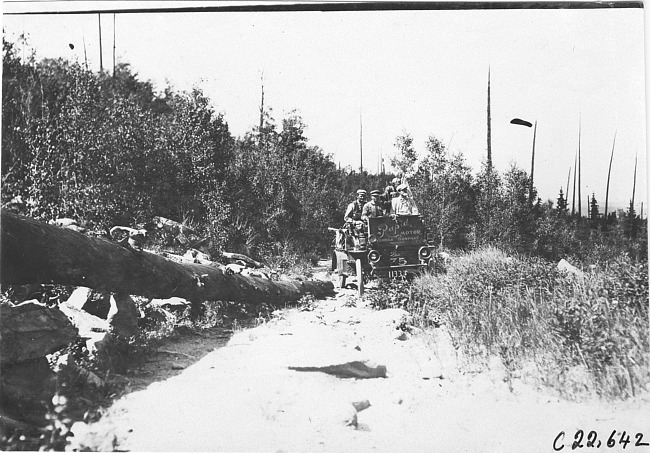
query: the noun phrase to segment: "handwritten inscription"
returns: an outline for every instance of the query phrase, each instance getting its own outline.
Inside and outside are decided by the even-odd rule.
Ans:
[[[553,451],[562,451],[566,446],[573,450],[584,448],[600,448],[602,444],[610,448],[618,447],[624,449],[629,446],[632,447],[649,447],[650,443],[643,440],[645,434],[638,432],[629,434],[625,431],[621,431],[613,430],[606,441],[599,439],[597,431],[590,431],[585,436],[585,431],[580,429],[575,432],[572,440],[568,439],[566,434],[563,430],[557,435],[553,442]],[[565,441],[568,442],[565,446]]]

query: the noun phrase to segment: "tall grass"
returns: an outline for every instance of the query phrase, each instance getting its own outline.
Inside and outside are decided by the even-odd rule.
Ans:
[[[508,370],[513,371],[532,361],[538,365],[541,380],[559,385],[576,366],[584,369],[599,395],[607,397],[628,397],[650,383],[648,303],[648,273],[646,265],[633,262],[624,256],[601,268],[592,269],[583,276],[576,276],[558,270],[555,264],[535,259],[510,256],[496,249],[490,248],[453,258],[445,275],[425,275],[414,282],[409,300],[409,309],[425,321],[434,313],[440,315],[449,326],[455,343],[464,350],[467,357],[476,357],[480,354],[499,354]]]

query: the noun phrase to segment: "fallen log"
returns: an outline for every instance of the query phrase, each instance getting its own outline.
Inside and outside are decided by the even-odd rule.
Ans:
[[[51,283],[89,287],[99,291],[122,293],[155,298],[181,297],[196,304],[211,300],[218,300],[254,303],[294,301],[307,294],[322,297],[333,292],[333,282],[315,281],[275,281],[261,277],[242,274],[228,274],[224,268],[194,263],[178,263],[152,253],[123,246],[105,239],[90,237],[74,231],[7,212],[2,210],[0,280],[3,285],[17,285],[33,283]]]

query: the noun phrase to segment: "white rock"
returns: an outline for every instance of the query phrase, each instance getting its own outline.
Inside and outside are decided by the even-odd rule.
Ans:
[[[67,301],[67,303],[81,310],[86,303],[91,293],[91,289],[86,287],[77,287],[70,296]]]
[[[57,218],[59,219],[52,220],[48,223],[59,226],[66,227],[73,225],[78,226],[78,224],[76,220],[69,218]]]
[[[72,322],[78,329],[80,337],[88,337],[88,334],[92,332],[106,332],[110,330],[110,324],[106,321],[85,311],[84,311],[68,302],[62,302],[58,307]]]
[[[178,297],[172,297],[167,299],[152,299],[149,305],[154,306],[162,307],[166,306],[175,307],[183,307],[191,305],[186,299]]]
[[[581,277],[583,277],[584,273],[564,259],[563,259],[557,264],[557,268],[562,271]]]
[[[242,272],[244,268],[246,267],[238,264],[230,263],[225,266],[226,272],[226,273],[233,274],[238,274]]]

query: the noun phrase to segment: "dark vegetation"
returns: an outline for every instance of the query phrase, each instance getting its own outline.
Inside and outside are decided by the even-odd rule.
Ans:
[[[319,258],[327,257],[333,237],[326,228],[341,225],[344,210],[358,188],[383,189],[395,174],[372,174],[339,167],[323,150],[307,141],[307,126],[296,111],[277,122],[268,106],[262,110],[260,124],[238,138],[230,133],[225,114],[217,113],[200,90],[155,92],[151,83],[141,80],[128,64],[118,64],[114,74],[92,73],[76,62],[20,57],[17,45],[3,38],[2,145],[2,204],[5,209],[45,221],[71,217],[96,234],[103,235],[115,224],[156,231],[153,218],[160,215],[185,225],[192,234],[152,235],[147,248],[182,249],[196,246],[216,255],[221,251],[243,253],[264,262],[275,271],[304,274]],[[471,357],[499,353],[511,374],[533,360],[549,385],[565,385],[571,370],[582,366],[601,396],[625,397],[645,389],[649,381],[647,222],[637,217],[633,206],[602,219],[593,195],[587,217],[573,215],[561,188],[556,202],[539,200],[526,172],[514,165],[502,175],[486,164],[475,174],[460,154],[449,155],[443,143],[431,135],[419,157],[408,132],[395,140],[396,155],[392,162],[398,173],[407,175],[418,206],[441,251],[451,251],[453,257],[436,272],[409,284],[396,282],[373,300],[375,307],[399,306],[410,310],[425,327],[447,324],[459,347]],[[185,319],[143,326],[142,338],[124,340],[123,348],[134,356],[161,335],[169,335],[185,321],[188,326],[215,325],[232,315],[233,306],[221,302],[200,320]],[[50,430],[65,438],[65,403],[52,405]],[[563,257],[586,273],[582,279],[558,271],[555,264]],[[62,449],[61,438],[51,434],[45,448]],[[3,447],[16,448],[16,439]]]
[[[254,258],[315,258],[325,255],[333,238],[326,227],[341,225],[344,208],[358,187],[383,189],[394,175],[361,173],[347,168],[341,170],[323,150],[308,143],[307,126],[296,111],[277,123],[268,107],[262,111],[260,124],[240,137],[232,137],[224,114],[216,113],[199,89],[181,93],[169,88],[157,94],[149,82],[139,80],[128,64],[117,65],[114,75],[94,73],[66,60],[36,60],[34,54],[25,61],[19,57],[16,44],[3,40],[2,159],[2,206],[37,219],[73,218],[91,230],[103,233],[114,225],[150,227],[155,216],[165,217],[191,227],[194,237],[213,252],[221,250],[244,253]],[[602,255],[611,244],[614,253],[625,252],[636,260],[645,260],[647,246],[645,223],[638,219],[632,209],[616,218],[588,220],[569,215],[563,194],[556,204],[528,197],[529,177],[525,171],[514,166],[502,175],[485,166],[475,175],[460,154],[449,156],[443,143],[431,135],[420,161],[407,132],[395,141],[397,152],[392,165],[401,173],[407,174],[420,209],[441,248],[471,250],[488,244],[553,260],[571,256],[587,263],[609,258]],[[156,238],[160,245],[178,238]]]

